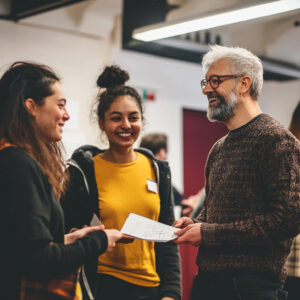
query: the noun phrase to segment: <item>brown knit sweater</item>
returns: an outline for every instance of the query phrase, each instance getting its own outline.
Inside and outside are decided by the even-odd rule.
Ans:
[[[208,158],[206,168],[206,200],[204,209],[196,220],[203,222],[201,227],[202,243],[199,248],[197,259],[199,270],[216,272],[221,271],[249,270],[263,272],[284,281],[286,276],[284,268],[284,264],[291,245],[291,239],[300,232],[300,143],[279,123],[268,115],[262,114],[240,128],[230,132],[213,146]]]

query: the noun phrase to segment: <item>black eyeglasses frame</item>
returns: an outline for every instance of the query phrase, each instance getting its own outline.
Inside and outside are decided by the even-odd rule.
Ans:
[[[213,90],[214,89],[218,88],[221,82],[221,78],[231,79],[229,78],[238,78],[243,76],[242,74],[238,74],[222,75],[218,75],[214,74],[210,76],[209,79],[205,79],[201,80],[200,84],[203,91],[206,86],[208,82]],[[217,84],[212,86],[211,81],[213,78],[217,78]]]

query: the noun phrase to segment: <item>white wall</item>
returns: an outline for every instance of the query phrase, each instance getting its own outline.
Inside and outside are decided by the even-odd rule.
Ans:
[[[30,60],[51,66],[62,78],[62,82],[68,101],[68,105],[71,115],[71,121],[66,125],[65,129],[64,142],[69,153],[76,147],[84,143],[96,143],[98,138],[95,134],[95,130],[91,127],[89,119],[91,103],[97,92],[95,82],[100,69],[103,65],[106,59],[108,42],[77,35],[14,23],[0,20],[0,34],[1,38],[0,57],[0,71],[2,72],[13,62],[19,60]],[[72,116],[73,111],[78,113],[73,114],[73,121]],[[74,122],[78,118],[78,123]]]
[[[300,80],[293,80],[291,81],[287,81],[281,82],[271,81],[265,82],[262,93],[260,101],[263,111],[271,115],[279,121],[285,126],[288,127],[291,119],[292,114],[297,104],[300,99]]]
[[[129,71],[131,78],[129,85],[155,90],[157,100],[145,103],[145,112],[146,124],[144,132],[161,131],[166,133],[169,137],[169,159],[174,184],[182,190],[182,163],[182,108],[201,110],[206,110],[207,104],[206,98],[202,95],[199,82],[204,77],[200,65],[128,51],[121,50],[111,47],[109,41],[78,35],[4,21],[0,21],[1,46],[0,51],[0,72],[4,70],[9,64],[17,60],[32,60],[49,65],[55,69],[63,79],[63,84],[68,100],[68,108],[73,119],[65,128],[64,142],[69,154],[78,146],[84,143],[100,144],[100,135],[97,125],[91,123],[89,118],[91,105],[97,93],[95,82],[100,71],[106,63],[116,63]],[[264,112],[271,114],[288,127],[292,111],[300,97],[300,80],[288,82],[265,82],[260,102]]]

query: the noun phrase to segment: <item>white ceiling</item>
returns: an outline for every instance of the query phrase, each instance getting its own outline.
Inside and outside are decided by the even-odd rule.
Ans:
[[[116,22],[116,16],[121,15],[122,11],[122,0],[89,0],[53,10],[26,18],[20,20],[19,23],[36,26],[39,26],[80,34],[88,35],[97,38],[105,39],[109,37],[113,30]]]
[[[212,36],[220,34],[223,44],[245,47],[259,55],[284,61],[300,67],[300,26],[294,26],[295,22],[300,22],[300,10],[297,11],[262,19],[217,28],[211,31]],[[88,0],[80,3],[57,9],[44,13],[23,19],[20,23],[36,26],[43,26],[57,30],[61,30],[81,34],[89,35],[98,38],[104,39],[110,36],[116,24],[116,17],[122,14],[122,0]],[[168,3],[179,5],[179,7],[170,11],[167,16],[167,20],[174,20],[198,14],[207,14],[215,11],[226,10],[231,8],[244,6],[248,4],[252,5],[258,3],[268,2],[270,1],[242,0],[169,0]]]

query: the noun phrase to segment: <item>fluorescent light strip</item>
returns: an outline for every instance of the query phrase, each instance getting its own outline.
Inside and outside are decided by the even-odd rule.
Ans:
[[[147,42],[147,41],[151,41],[166,38],[191,32],[222,26],[235,23],[273,15],[290,11],[295,10],[300,8],[300,0],[282,0],[273,2],[227,12],[205,17],[170,25],[166,25],[167,22],[144,27],[134,30],[133,34],[133,38]]]

